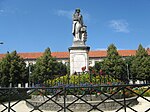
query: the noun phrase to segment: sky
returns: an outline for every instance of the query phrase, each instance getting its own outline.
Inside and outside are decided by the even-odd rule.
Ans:
[[[144,48],[150,47],[150,0],[0,0],[0,42],[3,42],[5,44],[0,44],[0,53],[6,53],[7,51],[11,52],[15,50],[19,53],[28,52],[43,52],[48,46],[52,52],[59,52],[68,51],[68,47],[72,46],[73,41],[72,28],[72,15],[76,8],[80,8],[84,23],[87,27],[87,32],[88,36],[86,44],[92,50],[106,50],[110,44],[114,44],[119,51],[124,49],[129,50],[136,50],[141,43]]]

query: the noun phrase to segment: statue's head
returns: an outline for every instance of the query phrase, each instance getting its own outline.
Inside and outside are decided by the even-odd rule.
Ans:
[[[78,8],[77,7],[76,12],[80,13],[80,9]]]

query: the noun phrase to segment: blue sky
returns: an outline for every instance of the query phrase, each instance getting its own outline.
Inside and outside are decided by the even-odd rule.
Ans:
[[[4,44],[0,46],[0,53],[6,53],[7,51],[11,52],[15,50],[18,52],[42,52],[48,47],[50,47],[52,52],[63,51],[68,51],[68,47],[72,46],[73,39],[73,35],[71,34],[72,26],[72,15],[77,7],[81,9],[81,14],[83,15],[84,23],[87,27],[88,38],[86,44],[91,47],[91,50],[101,50],[106,49],[110,44],[114,43],[118,49],[137,49],[139,44],[142,44],[144,48],[150,47],[150,0],[0,0],[0,41],[4,42]]]

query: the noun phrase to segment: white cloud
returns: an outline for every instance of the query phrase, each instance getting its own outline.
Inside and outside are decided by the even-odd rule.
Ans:
[[[56,12],[55,10],[55,14],[59,16],[63,16],[68,18],[71,19],[72,17],[73,11],[61,10],[57,10]]]
[[[56,15],[61,16],[68,17],[66,18],[72,19],[72,16],[74,12],[74,10],[65,10],[59,9],[61,10],[56,10],[55,13]],[[83,16],[84,21],[89,21],[90,19],[90,15],[88,13],[82,12],[81,13]]]
[[[0,9],[0,14],[1,14],[5,11],[3,9]]]
[[[123,20],[113,20],[109,21],[109,27],[113,29],[115,32],[119,32],[128,33],[130,32],[128,28],[129,25],[127,21]]]
[[[10,14],[14,14],[19,13],[19,9],[18,8],[14,8],[6,7],[4,9],[0,9],[0,14],[4,16],[6,16]]]

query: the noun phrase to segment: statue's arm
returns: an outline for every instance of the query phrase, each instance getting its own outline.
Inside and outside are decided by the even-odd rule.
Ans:
[[[79,20],[81,25],[83,26],[83,18],[82,15],[79,16],[80,20]]]
[[[73,21],[78,21],[78,18],[74,13],[73,17]]]

